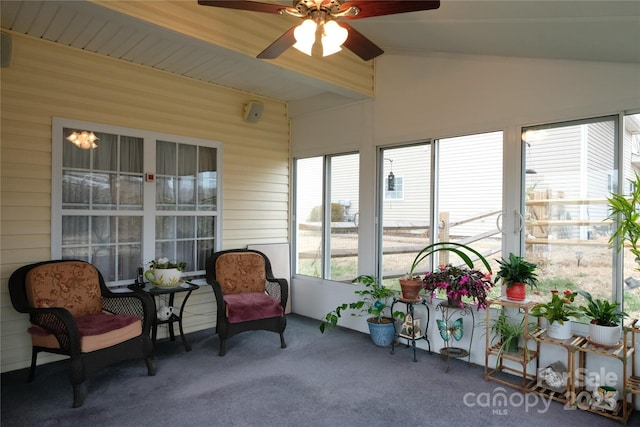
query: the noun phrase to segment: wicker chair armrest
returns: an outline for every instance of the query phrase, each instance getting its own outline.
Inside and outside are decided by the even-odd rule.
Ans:
[[[266,284],[266,290],[268,294],[279,300],[283,308],[285,308],[288,300],[288,283],[286,279],[268,277]]]
[[[148,294],[142,291],[134,290],[135,291],[123,293],[103,292],[102,298],[103,310],[113,314],[124,314],[137,316],[141,318],[143,322],[143,334],[148,334],[155,318],[154,303],[152,297]]]
[[[226,303],[223,298],[224,294],[220,283],[208,277],[207,280],[207,284],[211,286],[215,297],[217,310],[216,309],[217,325],[221,325],[225,322],[227,309],[226,307]]]
[[[72,356],[80,354],[80,334],[75,320],[70,312],[63,308],[29,308],[30,322],[34,325],[38,326],[54,334],[58,341],[61,349],[67,352]]]

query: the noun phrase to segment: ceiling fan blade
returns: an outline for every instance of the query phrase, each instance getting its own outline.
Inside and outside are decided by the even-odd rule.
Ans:
[[[440,1],[436,0],[412,0],[408,1],[398,0],[347,0],[340,7],[341,12],[353,6],[357,6],[361,11],[355,16],[344,15],[344,19],[360,19],[370,17],[380,16],[426,10],[438,9],[440,5]]]
[[[251,1],[229,0],[214,1],[206,0],[198,0],[198,4],[200,5],[217,7],[242,10],[269,13],[279,13],[279,10],[286,9],[287,7],[280,4]]]
[[[274,59],[281,55],[285,51],[296,43],[296,40],[294,36],[294,31],[296,27],[294,26],[286,32],[265,49],[257,55],[257,58],[262,59]]]
[[[339,25],[348,30],[348,35],[347,39],[344,43],[343,46],[350,50],[362,59],[368,61],[384,53],[383,50],[347,23],[343,22],[338,22]]]

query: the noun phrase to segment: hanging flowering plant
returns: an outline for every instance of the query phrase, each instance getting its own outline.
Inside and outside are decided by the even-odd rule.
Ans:
[[[432,299],[439,291],[444,291],[449,301],[460,301],[464,297],[472,298],[473,303],[477,305],[479,309],[487,307],[487,295],[493,286],[491,278],[491,272],[485,273],[475,269],[464,266],[454,266],[450,264],[438,266],[440,267],[432,272],[427,272],[424,277],[422,287],[429,293]],[[462,301],[459,306],[463,307]]]

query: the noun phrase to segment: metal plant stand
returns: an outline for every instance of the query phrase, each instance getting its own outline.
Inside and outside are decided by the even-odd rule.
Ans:
[[[467,358],[467,361],[470,365],[470,354],[475,326],[475,316],[472,307],[464,302],[462,306],[455,304],[451,304],[447,301],[443,301],[437,305],[435,310],[442,312],[442,319],[437,321],[439,330],[441,337],[444,341],[444,346],[440,351],[441,357],[447,361],[447,366],[445,370],[448,373],[450,369],[450,358]],[[472,320],[468,347],[452,346],[452,340],[461,341],[463,337],[463,317],[470,315]],[[454,314],[462,316],[450,322]]]
[[[416,341],[423,339],[427,342],[429,354],[431,352],[431,348],[427,333],[430,317],[430,311],[425,299],[421,297],[420,299],[415,301],[402,299],[404,298],[395,297],[391,306],[391,311],[393,314],[394,305],[397,303],[402,303],[406,305],[406,311],[407,315],[410,315],[412,320],[415,319],[414,312],[414,305],[423,305],[425,308],[427,317],[424,332],[418,331],[420,335],[416,336],[415,330],[409,334],[397,333],[398,338],[402,338],[407,340],[407,346],[411,345],[413,349],[413,358],[414,362],[417,362],[416,349]],[[395,339],[392,345],[391,354],[394,354],[396,341]]]

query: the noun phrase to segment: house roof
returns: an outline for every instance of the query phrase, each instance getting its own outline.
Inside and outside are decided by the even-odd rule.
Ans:
[[[640,1],[576,0],[545,1],[537,0],[483,1],[442,0],[440,9],[350,21],[351,25],[385,50],[387,54],[420,56],[458,54],[634,63],[640,63]],[[367,94],[341,84],[340,80],[326,81],[283,65],[278,61],[257,60],[254,53],[221,46],[115,10],[98,1],[2,1],[1,27],[5,29],[132,62],[177,74],[218,84],[289,103],[316,98],[320,101],[335,98],[350,100],[367,98]],[[295,18],[244,11],[233,12],[260,25],[264,22],[276,23],[274,27],[259,27],[251,34],[245,29],[234,35],[232,27],[225,30],[230,35],[244,40],[259,52],[297,22]],[[156,7],[178,2],[145,2]],[[309,60],[302,54],[295,52],[299,61]],[[166,19],[177,21],[182,17],[169,15]],[[181,0],[184,6],[185,1],[195,4],[197,0]],[[353,55],[349,52],[342,52],[337,55]]]

